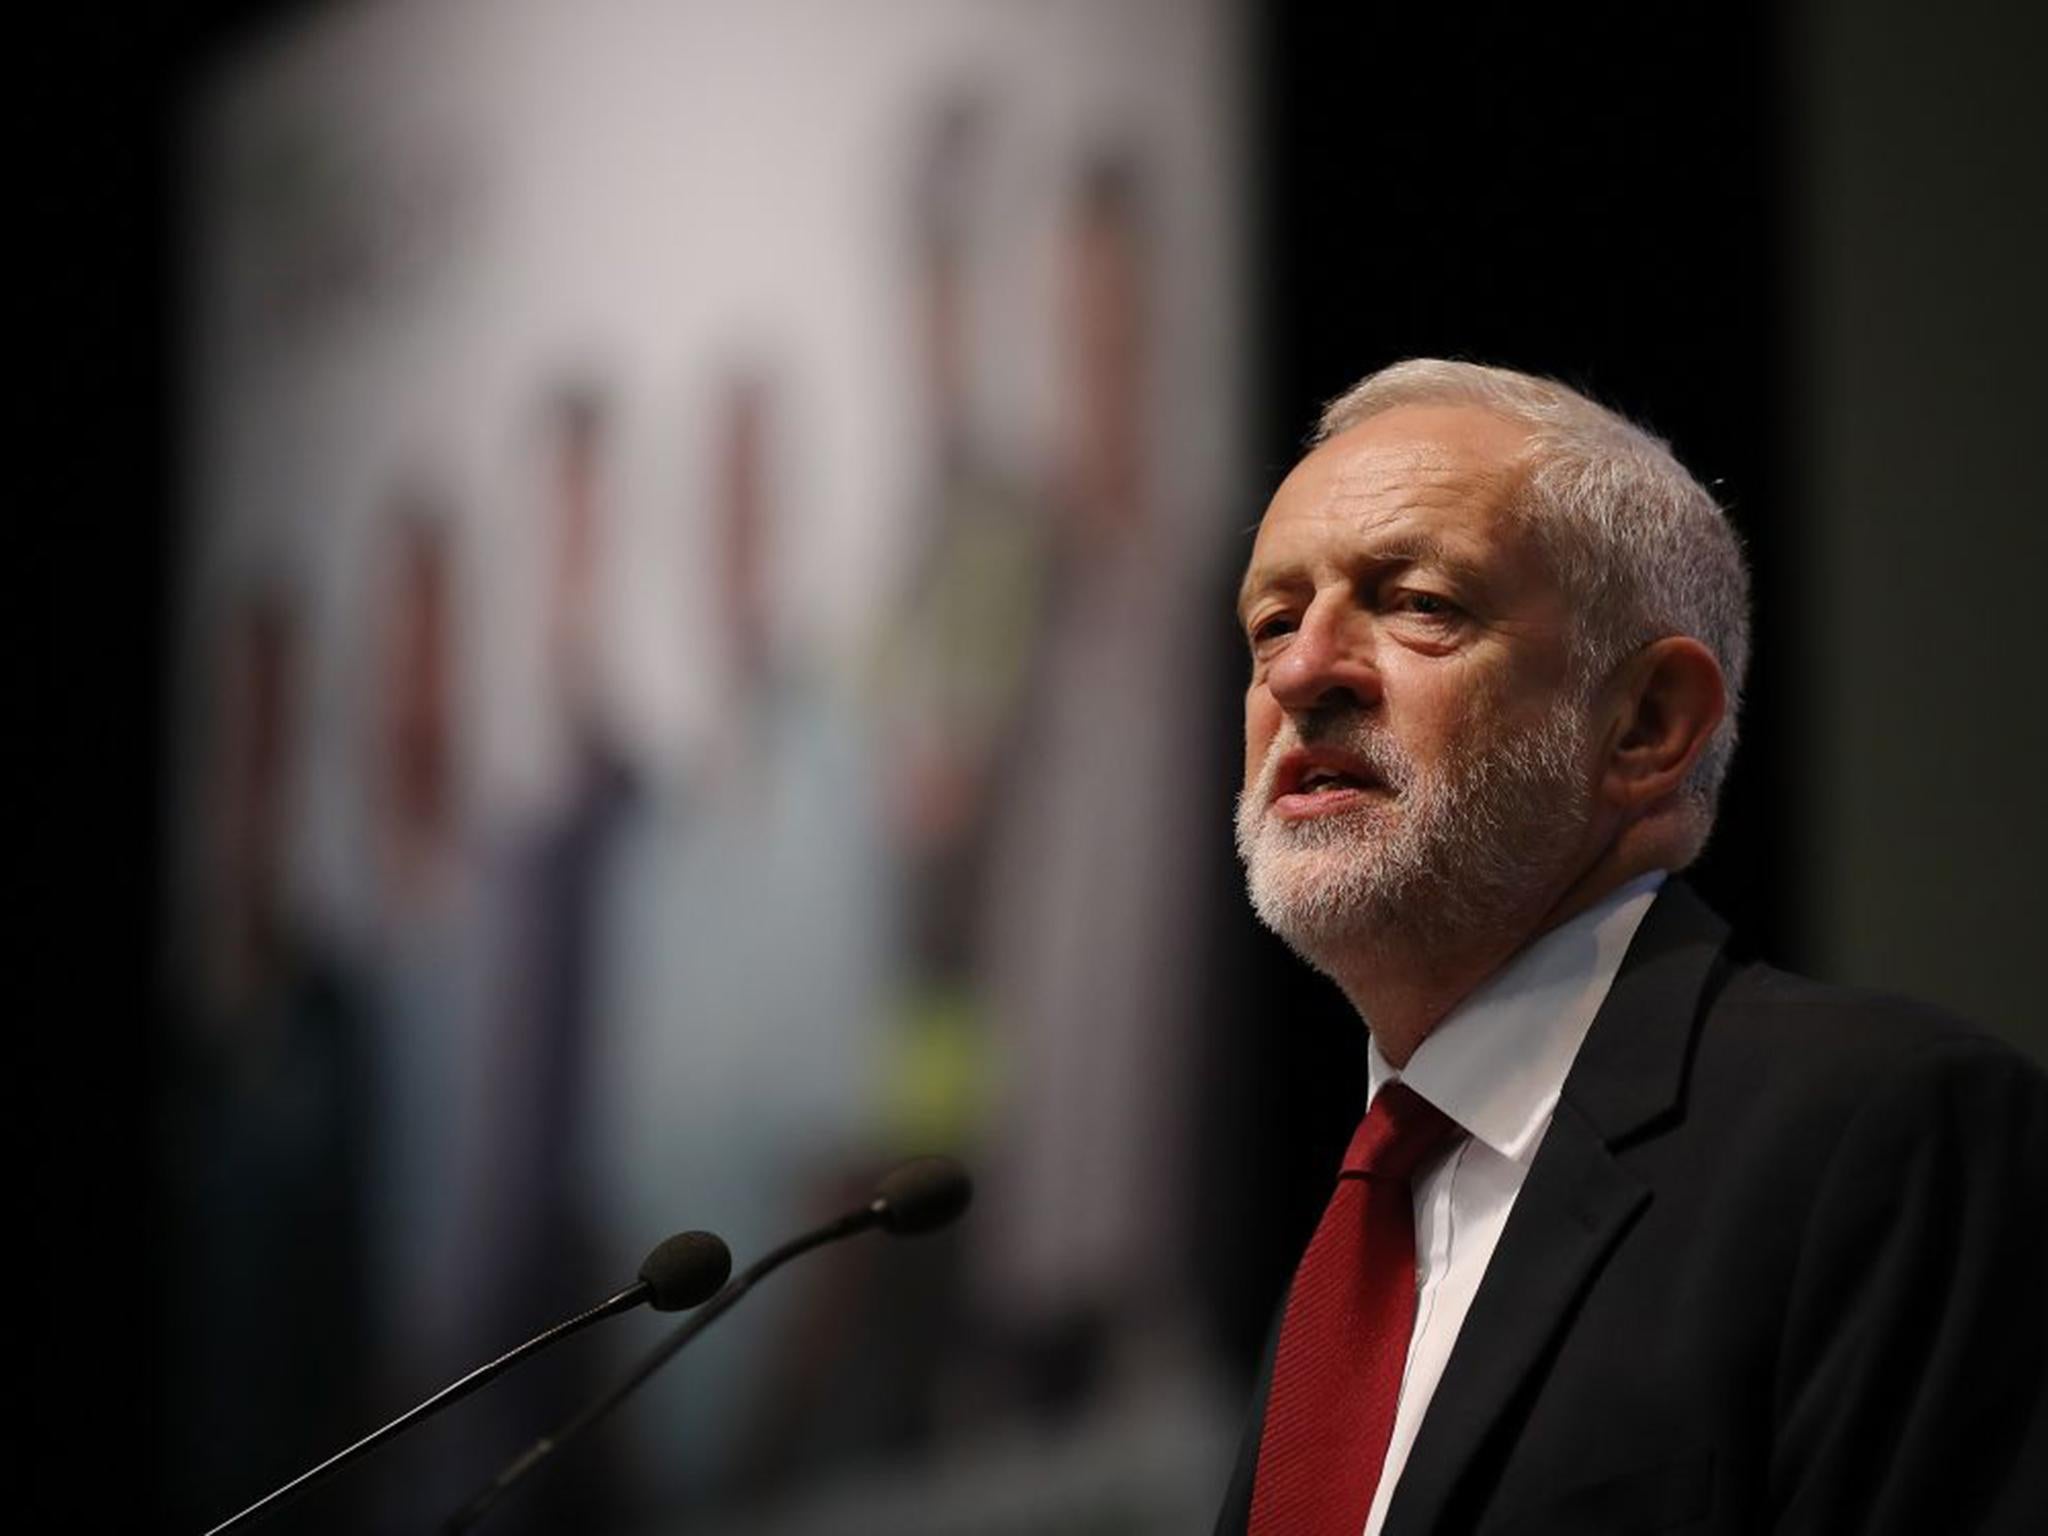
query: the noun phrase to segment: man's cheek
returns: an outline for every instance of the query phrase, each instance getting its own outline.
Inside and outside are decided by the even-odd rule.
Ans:
[[[1274,725],[1248,696],[1246,712],[1243,788],[1248,793],[1255,787],[1269,755],[1274,736]]]

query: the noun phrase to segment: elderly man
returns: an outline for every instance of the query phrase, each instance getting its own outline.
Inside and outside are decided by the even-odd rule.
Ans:
[[[1282,1310],[1219,1531],[1344,1536],[1467,1532],[1954,1532],[2048,1530],[2048,1085],[2012,1051],[1918,1005],[1824,987],[1723,954],[1724,924],[1675,878],[1705,844],[1731,753],[1747,648],[1747,578],[1738,544],[1715,502],[1655,438],[1556,383],[1475,365],[1413,360],[1376,373],[1334,403],[1262,520],[1240,598],[1251,663],[1238,841],[1258,915],[1345,992],[1370,1030],[1368,1109]]]

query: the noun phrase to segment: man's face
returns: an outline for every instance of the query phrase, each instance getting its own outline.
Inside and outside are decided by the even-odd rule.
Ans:
[[[1318,447],[1287,477],[1263,518],[1243,587],[1240,614],[1253,658],[1246,703],[1246,764],[1236,834],[1259,915],[1311,962],[1331,971],[1349,954],[1401,934],[1429,939],[1511,916],[1563,880],[1589,816],[1591,775],[1583,704],[1569,689],[1567,606],[1529,536],[1509,515],[1523,430],[1470,407],[1405,406],[1374,417]]]

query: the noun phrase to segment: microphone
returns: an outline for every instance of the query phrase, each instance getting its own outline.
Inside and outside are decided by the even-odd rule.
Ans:
[[[972,1183],[964,1168],[953,1159],[941,1156],[927,1156],[910,1160],[894,1169],[881,1180],[865,1214],[893,1235],[912,1235],[944,1227],[963,1213],[972,1199]]]
[[[640,1266],[637,1285],[620,1294],[631,1295],[644,1289],[642,1299],[657,1312],[684,1311],[707,1300],[723,1286],[731,1271],[731,1254],[725,1242],[712,1233],[694,1230],[671,1235],[651,1250]],[[636,1301],[619,1308],[628,1310]]]
[[[558,1324],[468,1374],[365,1437],[318,1464],[208,1531],[205,1536],[222,1536],[271,1515],[413,1425],[467,1397],[530,1355],[599,1321],[647,1304],[659,1311],[680,1311],[697,1305],[718,1292],[731,1272],[731,1255],[724,1241],[708,1231],[689,1231],[673,1235],[655,1247],[641,1264],[636,1281],[601,1303]]]
[[[480,1522],[503,1495],[561,1447],[610,1414],[686,1344],[742,1298],[761,1279],[800,1254],[875,1227],[901,1237],[935,1230],[960,1217],[972,1199],[972,1183],[964,1168],[952,1158],[926,1155],[901,1164],[880,1181],[870,1202],[775,1248],[751,1265],[651,1351],[610,1393],[595,1401],[550,1433],[537,1439],[503,1468],[496,1478],[444,1523],[445,1536],[467,1531]]]

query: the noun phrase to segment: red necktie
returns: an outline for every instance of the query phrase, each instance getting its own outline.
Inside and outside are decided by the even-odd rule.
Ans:
[[[1398,1081],[1381,1089],[1352,1139],[1335,1192],[1298,1269],[1284,1315],[1256,1469],[1250,1530],[1253,1536],[1361,1536],[1375,1493],[1394,1421],[1414,1319],[1417,1284],[1411,1175],[1460,1130],[1453,1121]]]

